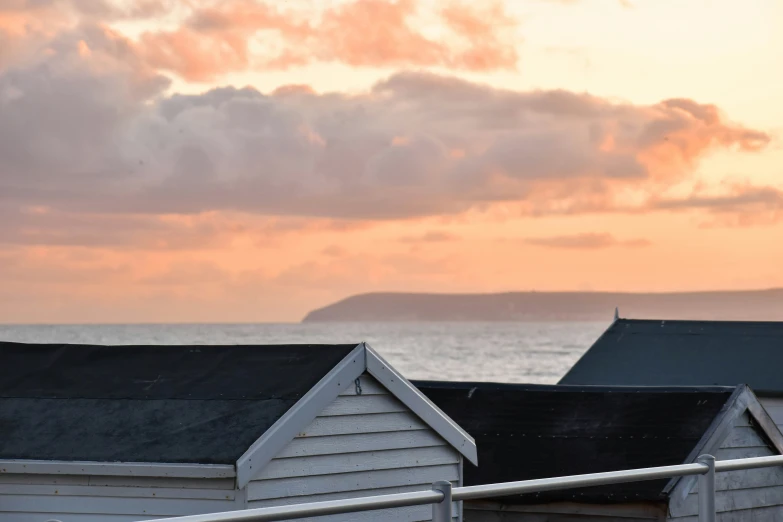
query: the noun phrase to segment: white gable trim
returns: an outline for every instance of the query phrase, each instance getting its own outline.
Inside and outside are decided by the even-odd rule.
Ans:
[[[755,395],[747,385],[740,385],[732,403],[729,407],[725,416],[721,423],[721,428],[707,434],[709,438],[697,447],[689,458],[688,462],[695,462],[700,454],[715,454],[720,448],[729,431],[734,427],[738,418],[747,411],[750,417],[757,423],[760,430],[769,440],[778,453],[783,454],[783,436],[780,431],[761,404]]]
[[[352,382],[367,372],[383,385],[393,395],[472,463],[477,464],[477,451],[474,439],[455,423],[385,361],[366,343],[361,343],[306,394],[288,411],[238,459],[236,466],[238,488],[244,488],[294,438],[304,429]]]
[[[737,419],[747,411],[751,418],[756,421],[761,431],[769,440],[777,451],[783,455],[783,436],[780,431],[761,404],[755,395],[747,385],[740,385],[729,401],[725,414],[716,420],[717,428],[711,428],[689,457],[686,463],[695,462],[700,454],[715,454],[721,446],[725,438],[736,423]]]
[[[738,386],[733,393],[720,413],[714,420],[687,458],[684,463],[693,463],[701,454],[714,454],[718,449],[735,424],[737,420],[747,409],[748,394],[745,386]],[[685,477],[672,477],[662,492],[670,494],[670,504],[677,506],[683,502],[698,480],[698,476],[689,476]]]
[[[689,456],[685,463],[695,462],[699,455],[706,454],[715,455],[735,425],[739,417],[747,412],[752,419],[756,421],[758,428],[769,440],[778,453],[783,454],[783,436],[780,431],[749,387],[745,385],[740,385],[727,403],[727,407],[723,414],[717,418],[696,447]],[[670,498],[670,512],[678,509],[696,484],[698,479],[697,475],[671,479],[666,489],[672,491]]]
[[[191,478],[197,479],[220,478],[230,478],[236,475],[234,465],[228,465],[157,463],[102,462],[84,461],[9,460],[0,460],[0,474],[36,474],[59,475],[127,476],[152,477]]]
[[[364,342],[366,349],[367,371],[413,412],[418,416],[473,464],[478,466],[477,451],[475,440],[408,381],[403,377],[376,352]]]
[[[365,371],[366,365],[365,348],[364,344],[360,344],[353,350],[281,417],[258,439],[250,447],[236,462],[238,488],[243,488],[303,429],[312,422],[323,409],[336,399],[345,388]]]
[[[749,414],[759,425],[764,433],[768,438],[778,452],[783,455],[783,435],[780,430],[756,396],[751,392],[749,392],[751,398],[748,402],[748,410]]]

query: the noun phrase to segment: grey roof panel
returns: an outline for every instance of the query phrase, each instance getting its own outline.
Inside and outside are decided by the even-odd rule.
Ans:
[[[672,321],[619,319],[603,334],[561,380],[559,384],[588,385],[674,386],[711,385],[734,386],[745,383],[760,394],[778,394],[783,392],[783,322]]]
[[[660,388],[571,386],[418,381],[413,383],[433,402],[474,437],[478,448],[478,467],[465,463],[464,482],[467,486],[570,475],[679,464],[684,463],[708,431],[711,425],[725,413],[736,389],[725,387],[694,387]],[[664,501],[668,479],[533,494],[495,499],[500,502],[516,504],[564,501],[610,503],[636,501]]]
[[[357,346],[351,345],[200,346],[148,346],[32,345],[0,342],[0,458],[75,461],[105,461],[232,464],[295,403]]]
[[[252,444],[263,433],[294,404],[296,400],[261,400],[69,399],[14,398],[0,400],[0,459],[17,459],[75,461],[171,463],[233,464]]]

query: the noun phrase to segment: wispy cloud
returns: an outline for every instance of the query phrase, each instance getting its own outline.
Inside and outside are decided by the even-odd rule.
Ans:
[[[524,241],[529,244],[542,247],[562,249],[568,249],[591,250],[617,247],[630,248],[637,248],[649,246],[650,242],[644,239],[617,239],[613,235],[606,233],[581,233],[583,234],[529,238]]]
[[[783,208],[783,191],[772,187],[739,186],[735,188],[732,193],[726,194],[711,195],[695,193],[683,198],[661,199],[653,202],[653,207],[670,210],[683,209],[706,209],[721,212],[726,211],[730,212],[741,211],[753,206],[759,206],[769,209],[775,210]]]
[[[454,241],[460,239],[458,235],[444,231],[429,231],[425,233],[417,235],[407,235],[400,238],[399,241],[403,243],[440,243]]]
[[[347,252],[344,248],[337,245],[330,245],[322,250],[322,254],[326,256],[331,257],[337,258],[345,256]]]
[[[587,0],[538,0],[544,2],[555,4],[568,5],[576,5],[585,2]],[[625,8],[631,8],[635,5],[629,0],[618,0],[619,5]]]
[[[718,191],[697,190],[686,196],[675,198],[653,198],[650,203],[649,208],[653,210],[681,211],[700,211],[706,213],[714,219],[706,223],[709,226],[749,226],[773,224],[783,220],[783,189],[771,186],[759,186],[748,183],[736,183],[718,187]]]

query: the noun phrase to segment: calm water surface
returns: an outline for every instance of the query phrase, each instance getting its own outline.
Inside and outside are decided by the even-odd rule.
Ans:
[[[608,322],[550,323],[353,323],[136,325],[60,325],[52,326],[34,325],[16,326],[0,325],[0,340],[24,342],[118,344],[243,344],[356,343],[366,340],[408,379],[465,380],[534,383],[556,383],[559,379],[608,326]]]

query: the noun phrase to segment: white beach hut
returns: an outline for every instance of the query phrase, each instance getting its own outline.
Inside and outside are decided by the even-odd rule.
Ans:
[[[0,343],[0,522],[122,522],[428,489],[433,481],[448,480],[461,485],[463,458],[476,465],[477,452],[474,440],[364,343],[357,345],[225,346],[101,346]],[[430,521],[430,505],[321,518],[317,520],[364,521]]]
[[[783,454],[783,436],[748,386],[724,387],[650,387],[539,385],[439,382],[418,382],[419,389],[474,436],[478,444],[480,467],[465,464],[465,486],[693,463],[700,455],[711,454],[719,461]],[[679,477],[464,501],[464,521],[471,522],[698,522],[698,481],[696,477]],[[715,501],[718,522],[773,522],[783,520],[783,467],[717,473]]]

